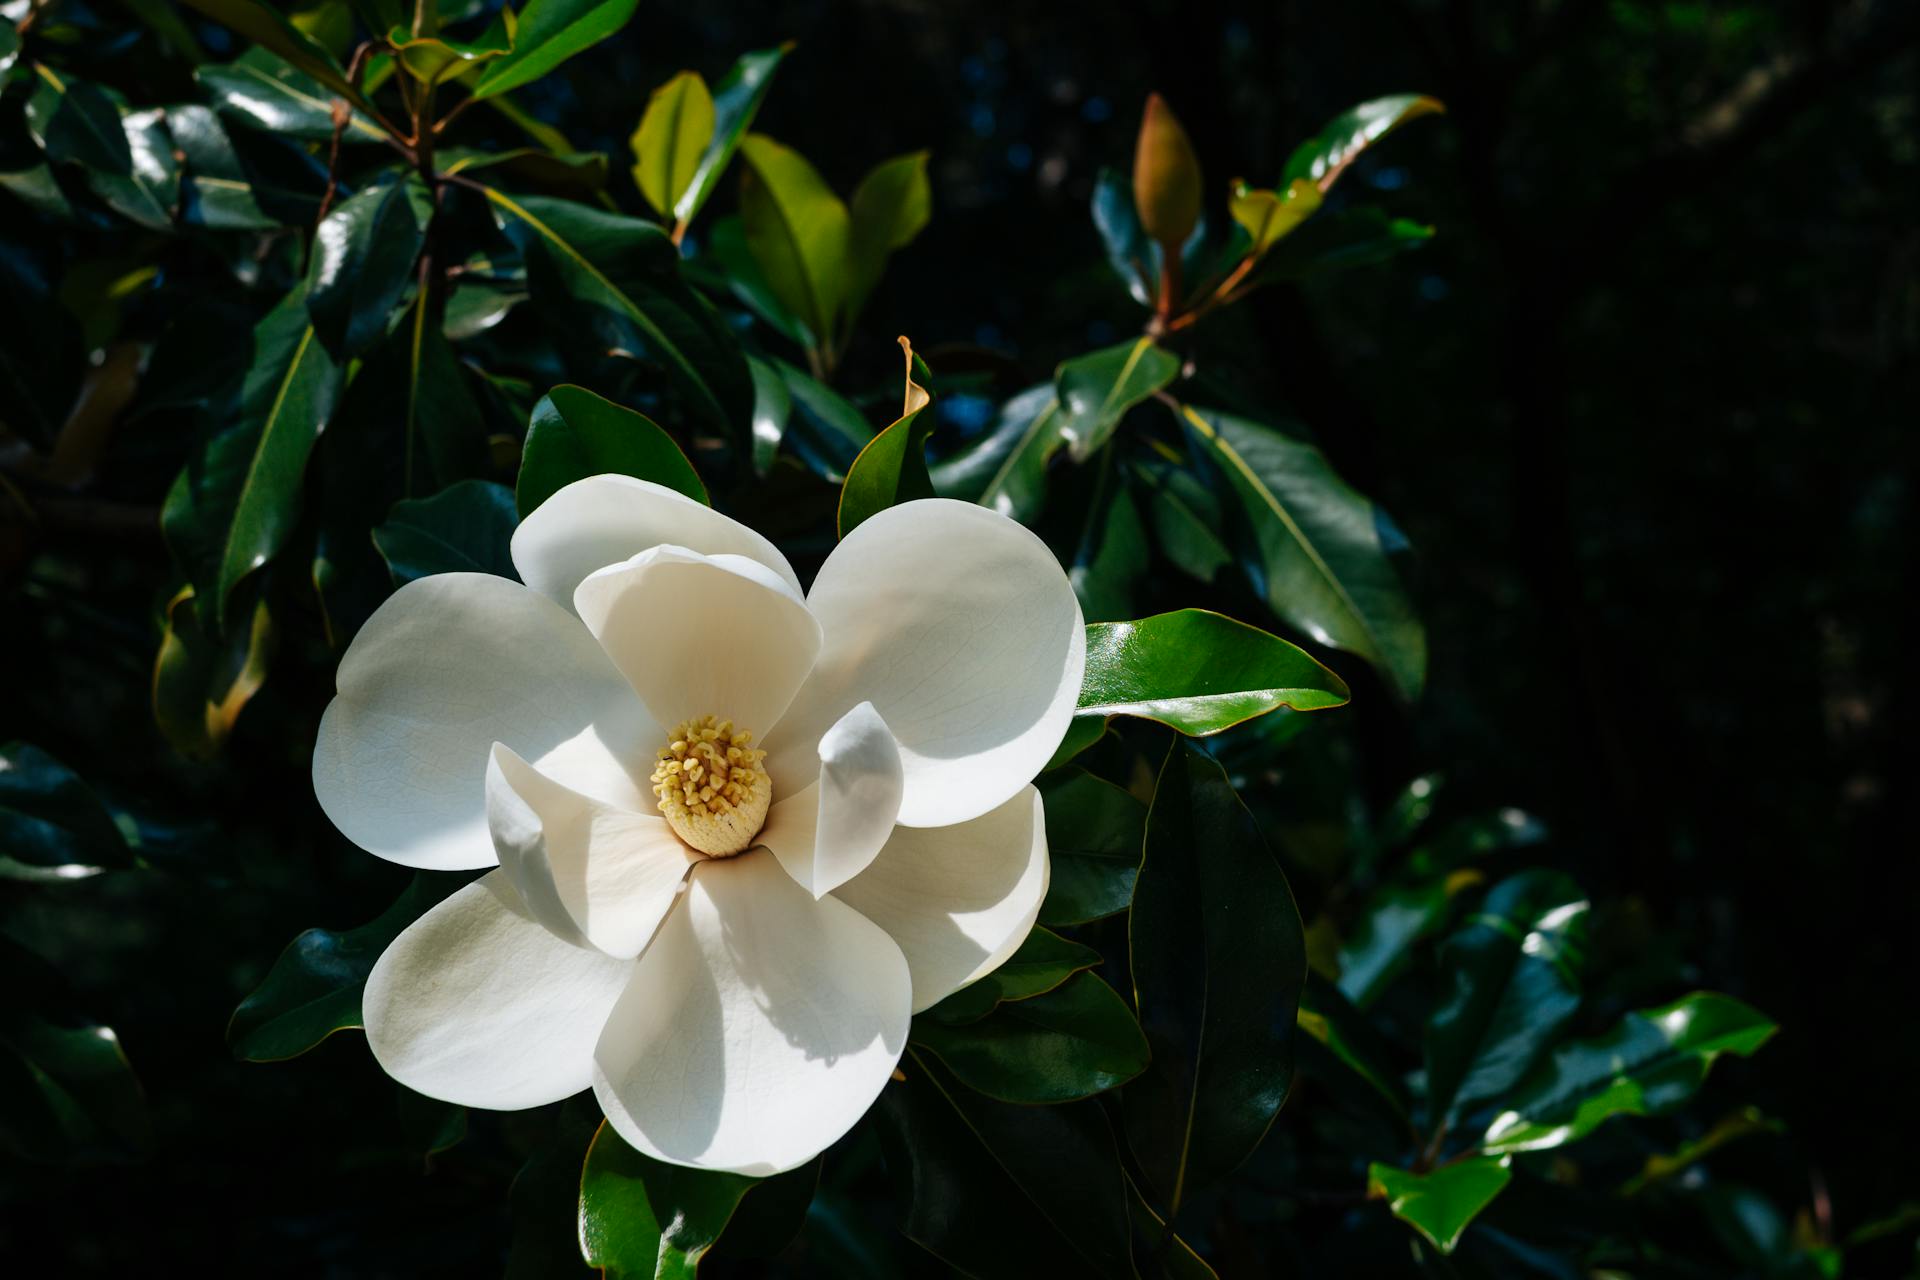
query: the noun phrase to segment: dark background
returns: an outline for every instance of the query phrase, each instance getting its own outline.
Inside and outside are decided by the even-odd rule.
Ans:
[[[1697,983],[1752,1001],[1784,1031],[1739,1077],[1744,1093],[1792,1131],[1769,1155],[1787,1194],[1827,1208],[1839,1233],[1913,1198],[1915,853],[1894,735],[1913,723],[1916,367],[1920,346],[1920,6],[1558,0],[1558,4],[789,3],[653,6],[527,105],[625,168],[625,142],[653,86],[685,66],[716,80],[741,50],[797,40],[756,126],[807,153],[843,192],[876,160],[923,146],[933,151],[934,220],[891,269],[850,355],[853,386],[892,375],[896,331],[923,350],[971,344],[1002,353],[1018,386],[1139,323],[1107,269],[1085,205],[1099,166],[1127,167],[1144,95],[1157,88],[1187,125],[1214,193],[1234,176],[1270,184],[1292,145],[1349,103],[1389,92],[1427,91],[1450,107],[1375,149],[1345,181],[1439,234],[1423,251],[1304,292],[1270,290],[1234,312],[1222,339],[1256,395],[1304,419],[1341,471],[1393,513],[1417,549],[1411,581],[1429,627],[1434,665],[1425,704],[1403,715],[1350,659],[1367,785],[1381,798],[1416,772],[1441,768],[1461,805],[1520,805],[1547,821],[1558,861]],[[488,1272],[512,1228],[499,1209],[521,1157],[513,1118],[488,1118],[428,1175],[404,1151],[390,1087],[352,1034],[282,1066],[232,1063],[224,1020],[296,931],[370,919],[406,878],[345,846],[311,803],[304,744],[331,682],[325,660],[281,663],[218,770],[170,760],[145,706],[152,587],[165,569],[158,537],[123,543],[79,585],[92,624],[52,638],[10,624],[59,585],[5,583],[0,738],[24,737],[53,751],[115,733],[125,746],[96,783],[162,797],[195,847],[215,822],[220,853],[190,875],[115,875],[10,902],[14,933],[55,962],[128,1047],[154,1107],[159,1153],[149,1165],[82,1172],[0,1170],[0,1257],[63,1257],[58,1274],[178,1255],[218,1268],[349,1275]]]

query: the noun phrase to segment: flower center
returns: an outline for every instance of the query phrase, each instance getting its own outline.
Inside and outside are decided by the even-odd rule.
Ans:
[[[660,750],[651,779],[661,812],[672,829],[690,847],[714,857],[729,857],[747,850],[764,823],[771,801],[771,777],[759,766],[767,752],[751,748],[752,732],[736,731],[732,722],[709,715],[681,723],[673,729],[668,746]]]

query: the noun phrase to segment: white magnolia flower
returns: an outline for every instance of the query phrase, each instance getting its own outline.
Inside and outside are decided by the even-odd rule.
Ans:
[[[564,487],[518,527],[511,554],[526,585],[483,574],[440,574],[405,585],[363,627],[344,656],[315,750],[314,783],[324,812],[357,845],[402,865],[438,869],[498,867],[431,910],[394,940],[370,974],[362,1003],[369,1045],[389,1074],[427,1096],[496,1110],[540,1106],[592,1087],[614,1128],[637,1149],[673,1163],[762,1175],[801,1165],[847,1131],[876,1098],[903,1051],[910,1016],[1000,965],[1032,928],[1049,876],[1041,801],[1031,782],[1064,737],[1085,667],[1081,610],[1045,544],[1017,523],[972,504],[936,499],[906,503],[869,518],[835,548],[806,595],[782,553],[756,532],[665,487],[609,474]]]

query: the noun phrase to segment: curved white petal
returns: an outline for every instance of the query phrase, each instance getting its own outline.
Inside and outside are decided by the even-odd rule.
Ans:
[[[453,893],[402,932],[375,963],[362,996],[363,1020],[370,1047],[387,1074],[413,1090],[448,1102],[501,1110],[521,1109],[558,1101],[590,1085],[593,1047],[636,965],[559,939],[533,918],[501,871],[495,871]]]
[[[997,968],[1019,947],[1033,927],[1050,878],[1043,805],[1038,789],[1028,786],[996,810],[965,823],[935,828],[898,827],[872,865],[833,894],[887,931],[904,952],[913,978],[913,1010],[917,1013]]]
[[[779,720],[808,674],[821,645],[821,628],[797,592],[759,562],[736,555],[707,556],[679,546],[660,545],[589,575],[574,593],[576,611],[656,719],[667,728],[710,713],[761,735]]]
[[[768,735],[769,769],[777,784],[792,786],[812,776],[812,746],[831,724],[859,700],[872,701],[900,743],[906,779],[899,822],[918,827],[962,822],[994,809],[1031,781],[1057,748],[1072,717],[1086,660],[1081,610],[1066,576],[1044,542],[1022,526],[983,507],[945,499],[925,499],[890,508],[861,523],[829,556],[807,598],[826,635],[814,672],[781,725]]]
[[[771,569],[797,592],[801,584],[783,554],[766,538],[734,520],[672,489],[628,476],[607,474],[584,478],[559,489],[521,522],[512,538],[510,554],[526,584],[571,610],[576,586],[595,570],[624,561],[657,544],[675,544],[708,554],[732,554],[748,557]]]
[[[801,1165],[847,1132],[880,1093],[904,1048],[909,1019],[910,978],[900,951],[882,930],[834,898],[813,900],[763,850],[696,865],[689,890],[640,961],[595,1050],[594,1089],[609,1122],[637,1150],[671,1163],[764,1176]]]
[[[321,718],[313,760],[314,788],[322,808],[340,830],[363,849],[404,865],[433,869],[481,868],[496,862],[485,818],[485,776],[491,746],[502,741],[568,786],[614,805],[643,809],[651,802],[647,776],[663,734],[593,638],[574,616],[520,584],[490,574],[452,573],[421,578],[402,587],[362,627],[343,657],[336,677],[337,695]]]
[[[672,905],[690,867],[700,858],[675,836],[663,818],[604,805],[545,776],[503,744],[496,744],[487,771],[487,811],[493,842],[500,861],[532,915],[555,934],[624,959],[638,955]]]
[[[812,785],[774,804],[757,842],[769,848],[790,876],[817,899],[832,891],[870,865],[892,833],[903,793],[904,774],[897,742],[871,703],[860,703],[838,721],[819,742],[820,775]]]

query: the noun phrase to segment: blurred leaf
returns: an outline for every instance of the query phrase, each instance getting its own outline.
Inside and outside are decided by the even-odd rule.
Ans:
[[[509,53],[515,42],[503,9],[476,39],[468,41],[450,39],[443,33],[413,35],[403,22],[388,28],[387,39],[404,69],[421,83],[441,83],[453,80]]]
[[[85,878],[111,867],[124,867],[132,863],[125,839],[105,806],[81,778],[40,748],[16,740],[0,746],[0,878],[52,882]]]
[[[1378,1163],[1368,1166],[1368,1196],[1386,1200],[1394,1216],[1410,1224],[1444,1255],[1451,1255],[1467,1225],[1503,1191],[1512,1177],[1508,1158],[1479,1158],[1450,1163],[1424,1175]]]
[[[134,161],[117,105],[105,90],[89,82],[61,76],[43,64],[33,66],[40,80],[25,106],[25,119],[34,141],[51,161],[74,164],[109,175],[131,175]]]
[[[848,209],[809,162],[796,151],[760,134],[746,134],[740,146],[747,169],[741,191],[741,214],[748,247],[776,298],[807,330],[812,347],[824,351],[833,345],[851,284],[852,220]]]
[[[0,76],[5,76],[16,63],[21,46],[21,40],[16,27],[10,23],[0,23]]]
[[[386,334],[393,313],[413,280],[414,266],[425,243],[426,229],[434,214],[434,196],[417,174],[407,174],[396,182],[373,185],[339,204],[320,225],[314,239],[307,279],[306,307],[318,339],[339,359],[361,355]]]
[[[709,506],[707,491],[685,455],[671,437],[646,416],[616,404],[576,385],[555,386],[534,408],[528,430],[515,496],[523,518],[566,484],[594,475],[612,473],[627,475],[663,485]]]
[[[294,939],[275,962],[264,981],[236,1009],[227,1028],[227,1041],[237,1059],[258,1062],[281,1061],[302,1055],[338,1031],[362,1026],[361,998],[366,979],[378,957],[401,931],[455,890],[469,877],[418,871],[399,899],[371,923],[344,931],[310,928]]]
[[[1503,1100],[1504,1108],[1489,1126],[1481,1147],[1489,1154],[1544,1150],[1582,1139],[1615,1115],[1664,1116],[1693,1097],[1721,1053],[1750,1056],[1776,1032],[1777,1025],[1744,1003],[1720,994],[1699,992],[1666,1006],[1629,1013],[1604,1035],[1563,1045]]]
[[[1205,736],[1284,707],[1305,711],[1343,705],[1350,695],[1343,681],[1300,648],[1258,629],[1206,610],[1187,609],[1132,621],[1088,625],[1086,669],[1076,715],[1125,715],[1154,720],[1189,735]]]
[[[1359,1008],[1366,1009],[1406,965],[1412,945],[1438,929],[1444,921],[1451,898],[1461,884],[1443,877],[1409,882],[1396,881],[1380,888],[1366,901],[1339,950],[1339,989]]]
[[[156,723],[171,746],[189,759],[207,761],[219,754],[242,712],[264,680],[275,633],[265,601],[254,603],[248,625],[217,632],[203,620],[193,586],[178,591],[167,607],[165,628],[153,672],[152,702]]]
[[[1263,254],[1317,211],[1321,203],[1321,190],[1306,179],[1295,179],[1282,191],[1253,188],[1244,183],[1237,183],[1229,201],[1230,216],[1249,234],[1251,253],[1257,256]]]
[[[308,141],[330,141],[333,131],[331,104],[334,96],[309,75],[264,48],[252,48],[228,65],[200,65],[193,75],[219,112],[265,132]],[[358,111],[351,114],[341,136],[343,143],[381,142],[386,135],[378,125]]]
[[[1312,219],[1265,255],[1250,279],[1252,283],[1302,280],[1380,263],[1424,245],[1435,236],[1435,228],[1402,218],[1390,217],[1377,208],[1365,206],[1341,210]]]
[[[792,396],[780,370],[769,361],[750,355],[748,361],[755,388],[755,400],[752,425],[752,466],[755,475],[764,477],[773,466],[793,411]]]
[[[914,353],[907,337],[898,340],[906,361],[904,402],[901,417],[868,442],[850,466],[841,492],[837,520],[838,536],[844,538],[869,517],[904,501],[935,496],[926,461],[925,442],[934,425],[933,416],[924,412],[932,402],[925,385],[932,380],[924,362]]]
[[[1150,492],[1147,511],[1162,551],[1179,568],[1203,582],[1212,583],[1220,568],[1233,564],[1234,555],[1223,539],[1219,496],[1189,471],[1177,466],[1139,468],[1136,473]]]
[[[1130,1176],[1127,1180],[1129,1218],[1135,1242],[1135,1263],[1148,1262],[1141,1275],[1164,1277],[1168,1280],[1218,1280],[1217,1273],[1183,1239],[1169,1231],[1165,1221],[1146,1200]]]
[[[1084,619],[1091,623],[1105,623],[1129,617],[1134,611],[1134,587],[1150,566],[1150,553],[1146,533],[1133,497],[1109,457],[1102,466],[1092,501],[1087,508],[1082,536],[1069,569],[1069,581],[1080,604]]]
[[[850,203],[849,289],[842,324],[849,328],[883,274],[889,256],[912,241],[926,225],[931,215],[931,189],[927,174],[929,153],[923,150],[891,158],[874,167],[855,188]]]
[[[1757,1108],[1749,1106],[1730,1113],[1717,1122],[1703,1135],[1686,1143],[1670,1154],[1656,1153],[1648,1156],[1640,1173],[1624,1182],[1617,1191],[1620,1196],[1634,1196],[1655,1184],[1670,1179],[1724,1146],[1745,1137],[1763,1133],[1784,1133],[1786,1128],[1781,1122],[1768,1118]]]
[[[1579,1009],[1588,906],[1584,893],[1561,872],[1531,869],[1503,881],[1490,891],[1481,909],[1450,936],[1440,951],[1440,991],[1428,1024],[1425,1045],[1428,1105],[1435,1124],[1450,1124],[1475,1106],[1504,1096],[1539,1059]]]
[[[587,1262],[612,1280],[627,1277],[656,1277],[660,1280],[693,1280],[701,1258],[711,1249],[756,1180],[743,1175],[690,1168],[662,1162],[637,1152],[604,1121],[595,1135],[580,1176],[579,1231],[582,1252]]]
[[[1129,923],[1131,969],[1143,1027],[1152,1047],[1152,1065],[1121,1097],[1128,1143],[1169,1217],[1176,1214],[1192,1189],[1230,1174],[1262,1140],[1289,1092],[1294,1072],[1292,1037],[1307,965],[1303,929],[1285,874],[1220,766],[1187,741],[1175,740],[1160,773],[1146,827],[1143,858]]]
[[[544,77],[559,64],[614,34],[631,19],[639,0],[530,0],[518,15],[510,53],[490,63],[472,88],[474,98],[488,99]]]
[[[288,20],[281,12],[260,0],[182,0],[186,4],[244,36],[247,40],[288,63],[351,103],[359,104],[362,100],[353,90],[338,62],[324,47]]]
[[[1039,516],[1046,494],[1046,466],[1063,442],[1059,433],[1060,407],[1051,382],[1027,389],[1003,403],[990,427],[970,446],[935,465],[930,471],[937,490],[944,495],[969,499],[1024,523],[1031,523]]]
[[[511,536],[518,522],[514,493],[501,484],[466,479],[427,498],[397,502],[386,522],[372,531],[373,542],[390,568],[395,587],[428,575],[449,572],[484,573],[519,580],[510,553]]]
[[[1132,901],[1143,848],[1147,807],[1125,790],[1074,767],[1043,775],[1038,784],[1043,796],[1051,867],[1049,887],[1038,917],[1043,923],[1056,926],[1083,923],[1126,910]],[[1075,720],[1075,725],[1104,722]]]
[[[679,224],[690,223],[711,195],[769,91],[774,73],[792,45],[788,44],[742,55],[713,93],[714,124],[709,141],[690,180],[674,206],[673,213]]]
[[[714,224],[707,241],[705,254],[688,264],[691,272],[706,268],[706,283],[714,290],[727,292],[776,333],[804,350],[812,345],[812,335],[798,317],[791,313],[776,295],[749,246],[743,218],[736,215],[721,218]]]
[[[1013,954],[990,974],[950,995],[918,1016],[955,1026],[975,1022],[993,1012],[1002,1003],[1030,998],[1057,988],[1075,974],[1101,964],[1099,952],[1036,926]]]
[[[1303,992],[1296,1023],[1304,1033],[1373,1090],[1396,1116],[1404,1120],[1408,1113],[1406,1094],[1392,1070],[1381,1060],[1384,1056],[1363,1016],[1340,994],[1338,989],[1311,978]]]
[[[1152,306],[1159,250],[1150,240],[1140,222],[1130,185],[1117,171],[1103,167],[1096,177],[1091,205],[1091,215],[1107,254],[1109,265],[1126,285],[1130,296],[1143,306]]]
[[[1401,94],[1366,101],[1337,116],[1315,136],[1304,141],[1292,152],[1281,176],[1280,185],[1292,184],[1295,180],[1310,180],[1324,193],[1361,152],[1403,124],[1424,115],[1444,112],[1445,108],[1438,100],[1423,95]]]
[[[1185,130],[1162,98],[1156,93],[1148,96],[1136,144],[1133,177],[1134,201],[1141,227],[1149,238],[1159,243],[1165,255],[1176,255],[1199,221],[1202,199],[1202,182],[1199,164]]]
[[[1219,465],[1252,526],[1258,557],[1257,585],[1280,617],[1323,644],[1352,652],[1372,663],[1402,700],[1414,701],[1425,683],[1426,634],[1388,559],[1377,512],[1370,501],[1343,482],[1319,451],[1262,424],[1223,413],[1186,407],[1181,411],[1198,447]]]
[[[608,172],[607,157],[599,152],[572,152],[564,155],[537,148],[517,148],[494,152],[477,151],[453,148],[439,152],[439,172],[448,175],[464,174],[470,176],[492,171],[509,176],[517,183],[545,193],[588,199],[601,195],[606,186]]]
[[[1066,361],[1056,371],[1055,386],[1062,409],[1056,430],[1069,445],[1074,460],[1085,460],[1110,439],[1125,413],[1173,381],[1180,369],[1180,358],[1143,337]]]
[[[398,1108],[402,1131],[411,1149],[428,1158],[451,1148],[466,1138],[468,1124],[467,1108],[423,1095],[397,1084]]]
[[[0,962],[9,978],[0,994],[0,1151],[17,1160],[59,1164],[123,1161],[145,1155],[153,1143],[145,1096],[114,1030],[64,1008],[71,1000],[57,971],[9,939],[0,936]]]
[[[1131,1012],[1112,987],[1090,972],[1078,972],[1047,993],[1001,1005],[985,1018],[955,1027],[922,1016],[913,1022],[910,1041],[931,1052],[963,1085],[1006,1103],[1049,1104],[1090,1097],[1134,1078],[1147,1066],[1148,1046]]]
[[[831,388],[785,361],[774,359],[768,362],[779,374],[791,400],[793,413],[784,438],[785,444],[817,473],[833,483],[842,483],[858,456],[876,434],[859,410]]]
[[[655,90],[629,143],[636,159],[632,171],[636,185],[650,206],[667,217],[691,185],[703,155],[713,139],[715,128],[715,104],[703,79],[695,72],[684,70]]]
[[[505,1280],[585,1280],[602,1274],[587,1267],[583,1258],[579,1228],[579,1204],[584,1162],[600,1121],[597,1106],[575,1100],[562,1105],[550,1136],[533,1150],[513,1180],[509,1194],[512,1234],[505,1267]]]
[[[819,1187],[824,1157],[816,1157],[813,1161],[790,1170],[753,1182],[711,1253],[715,1259],[773,1259],[785,1251],[804,1228]]]
[[[196,104],[181,104],[166,108],[169,131],[181,155],[183,168],[181,217],[184,223],[216,230],[259,230],[278,226],[278,221],[261,208],[222,121],[210,108]]]

